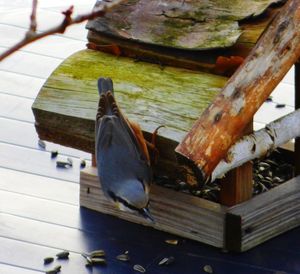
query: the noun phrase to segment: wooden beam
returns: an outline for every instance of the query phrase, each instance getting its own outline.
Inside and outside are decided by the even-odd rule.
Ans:
[[[220,162],[211,174],[211,180],[213,181],[217,178],[221,178],[229,171],[247,162],[261,157],[271,152],[276,148],[285,144],[289,141],[300,135],[300,129],[299,125],[300,117],[300,109],[297,110],[282,117],[266,125],[266,127],[252,133],[243,137],[230,148],[226,158],[220,161]]]
[[[226,208],[219,204],[197,197],[169,189],[153,184],[150,193],[150,211],[155,220],[155,224],[150,222],[132,212],[126,212],[118,210],[105,196],[98,180],[97,169],[92,167],[81,170],[80,177],[80,205],[103,213],[112,215],[133,222],[153,227],[153,228],[175,234],[179,236],[203,242],[221,248],[224,246],[224,221],[226,212]]]
[[[199,182],[206,181],[216,166],[226,155],[230,147],[241,137],[244,130],[251,120],[255,113],[288,71],[300,56],[300,1],[296,0],[289,0],[272,22],[250,54],[244,62],[227,83],[220,94],[215,99],[211,105],[206,109],[190,131],[176,149],[179,161],[190,168],[198,178]]]
[[[232,206],[251,199],[253,191],[253,165],[250,161],[228,172],[221,180],[220,199],[220,204],[228,206]],[[244,133],[248,134],[253,132],[253,121],[251,121],[247,127]]]
[[[300,109],[300,58],[295,64],[295,99],[295,110],[298,109]],[[300,137],[299,137],[295,139],[295,175],[300,175]]]
[[[256,196],[250,200],[242,204],[229,208],[225,220],[225,249],[240,252],[245,251],[274,237],[282,233],[300,225],[300,214],[299,216],[300,205],[299,201],[300,195],[300,176],[298,176],[281,185],[274,188],[266,192]]]

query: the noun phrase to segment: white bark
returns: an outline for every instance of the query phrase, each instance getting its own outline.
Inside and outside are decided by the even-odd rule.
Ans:
[[[298,110],[268,124],[265,128],[255,132],[242,138],[236,143],[231,147],[227,155],[226,159],[220,161],[216,168],[212,173],[211,177],[211,181],[213,181],[217,178],[221,178],[224,174],[233,169],[249,161],[262,156],[271,151],[275,148],[283,144],[292,139],[300,136],[300,108]]]

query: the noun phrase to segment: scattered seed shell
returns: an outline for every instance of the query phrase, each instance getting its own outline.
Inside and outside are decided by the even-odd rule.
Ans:
[[[130,260],[129,255],[127,254],[121,254],[116,257],[117,260],[126,262]]]
[[[67,168],[71,166],[69,162],[67,161],[56,161],[56,167],[61,168]]]
[[[51,150],[51,159],[53,159],[57,157],[58,155],[58,151],[57,150],[53,150],[52,152]]]
[[[44,265],[50,264],[50,263],[54,261],[54,258],[52,257],[48,257],[44,258]]]
[[[102,264],[106,264],[106,260],[103,258],[91,258],[91,264],[94,265]]]
[[[83,158],[80,162],[80,166],[81,168],[85,168],[86,166],[86,162]]]
[[[166,257],[161,260],[158,264],[159,266],[168,265],[172,264],[175,260],[176,259],[172,256],[168,257]]]
[[[56,254],[57,259],[69,259],[69,251],[63,251]]]
[[[279,103],[277,105],[276,103],[276,108],[283,108],[287,105]]]
[[[61,270],[61,265],[59,265],[50,270],[48,270],[44,273],[49,274],[56,274],[60,272]]]
[[[146,271],[146,269],[142,266],[137,264],[133,266],[133,269],[138,272],[143,273],[147,272]]]
[[[95,250],[91,252],[87,255],[92,258],[100,257],[104,257],[105,255],[105,251],[103,250]]]
[[[176,239],[169,239],[165,240],[166,243],[172,245],[177,245],[178,244],[178,240]]]
[[[46,144],[45,141],[44,141],[40,139],[38,141],[39,148],[40,147],[44,149],[46,148]]]
[[[213,273],[213,268],[209,265],[205,265],[203,268],[203,270],[207,273],[211,273],[209,274]]]

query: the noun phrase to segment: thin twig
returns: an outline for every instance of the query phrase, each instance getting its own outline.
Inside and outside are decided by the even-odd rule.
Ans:
[[[32,7],[32,12],[30,18],[30,23],[29,32],[34,32],[35,34],[37,27],[36,15],[38,0],[33,0]]]
[[[58,25],[47,30],[39,33],[36,32],[36,14],[37,0],[33,0],[33,5],[32,9],[31,18],[30,28],[23,39],[16,44],[0,54],[0,62],[5,58],[23,47],[28,44],[45,37],[51,35],[58,33],[64,33],[67,27],[71,25],[81,23],[87,20],[93,19],[97,17],[102,16],[111,9],[117,5],[119,5],[126,0],[103,1],[99,2],[99,3],[90,13],[79,15],[72,19],[73,9],[73,5],[65,11],[63,13],[65,17],[62,22]]]

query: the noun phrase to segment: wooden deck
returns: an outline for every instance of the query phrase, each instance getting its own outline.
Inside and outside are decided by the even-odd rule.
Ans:
[[[300,273],[300,228],[291,231],[243,254],[224,253],[217,249],[188,240],[180,239],[178,246],[168,245],[163,241],[177,237],[85,209],[79,207],[79,158],[90,160],[90,155],[83,152],[49,143],[46,144],[46,149],[39,147],[31,106],[40,88],[51,73],[61,62],[71,54],[85,47],[87,33],[82,24],[70,28],[65,35],[56,35],[30,45],[0,63],[0,274],[30,274],[41,273],[55,265],[62,264],[62,274],[105,273],[117,274],[122,273],[135,273],[132,269],[134,264],[142,264],[146,269],[146,273],[162,274],[190,273],[205,273],[202,268],[206,265],[211,265],[215,273],[245,274],[288,273]],[[0,52],[20,39],[27,28],[31,1],[0,1]],[[293,84],[295,83],[292,69],[273,93],[273,102],[265,103],[255,117],[255,127],[260,128],[266,123],[293,110],[294,106]],[[70,4],[75,4],[75,9],[84,12],[90,10],[95,0],[77,0],[63,1],[54,0],[50,1],[40,0],[38,16],[39,29],[44,29],[56,23],[61,18],[60,11]],[[84,260],[80,253],[90,251],[95,249],[104,249],[107,254],[108,266],[96,267],[92,271],[86,268]],[[73,169],[58,169],[55,165],[55,160],[51,160],[50,150],[58,149],[61,158],[72,157],[74,162]],[[59,250],[71,250],[70,260],[66,261],[56,261],[46,268],[43,264],[43,257],[54,256]],[[165,256],[175,256],[175,264],[168,266],[158,266],[158,262]],[[126,263],[118,261],[115,257],[128,249],[131,261]],[[276,108],[276,103],[286,103],[286,108]]]

